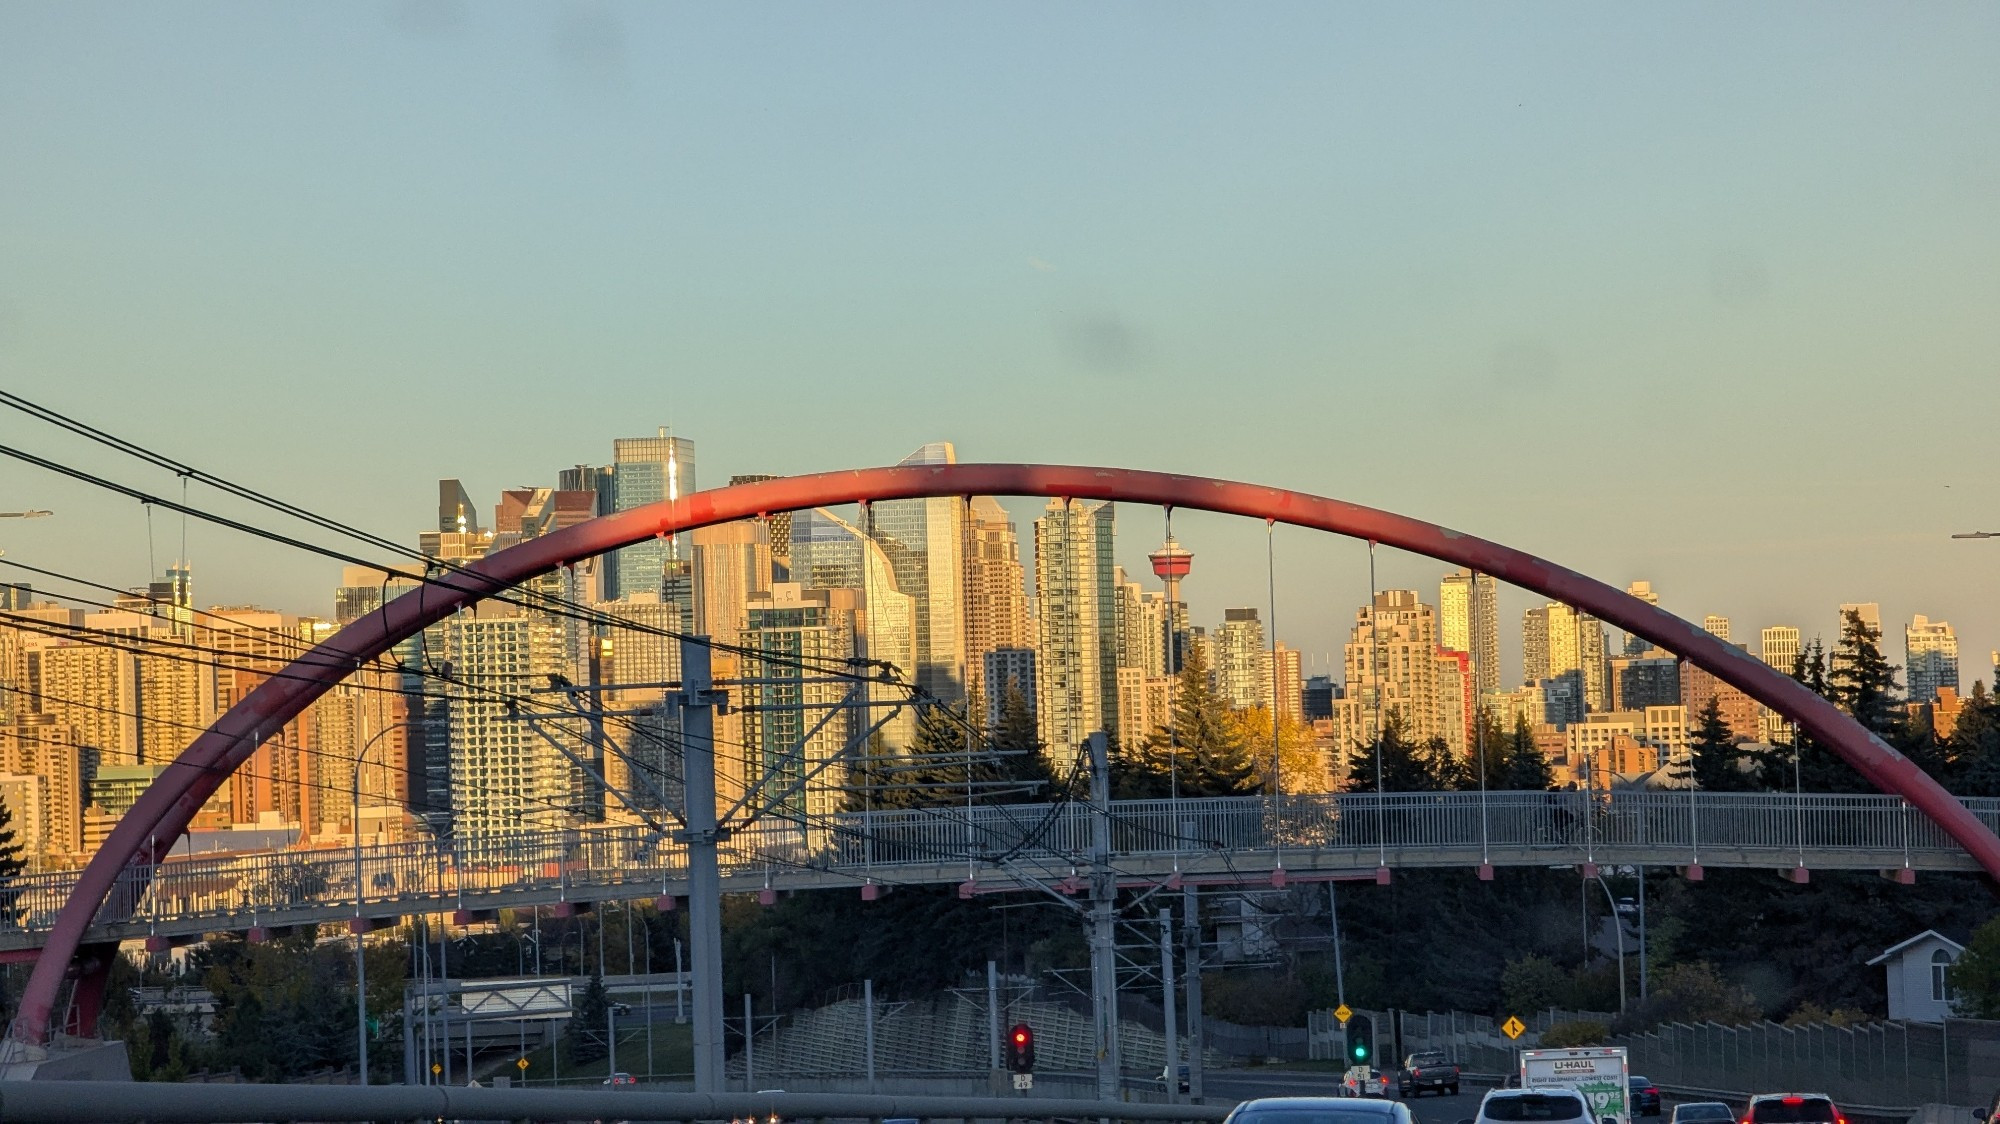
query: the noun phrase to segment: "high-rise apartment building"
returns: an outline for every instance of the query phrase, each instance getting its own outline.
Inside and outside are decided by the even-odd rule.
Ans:
[[[1293,721],[1304,720],[1304,703],[1301,652],[1278,641],[1271,652],[1274,702],[1280,716]]]
[[[1035,651],[1028,647],[1000,647],[987,650],[983,656],[982,680],[988,728],[997,727],[1001,719],[1008,691],[1018,691],[1030,717],[1034,717],[1038,701]]]
[[[1063,760],[1091,733],[1102,729],[1117,743],[1117,678],[1116,587],[1113,557],[1115,510],[1111,503],[1092,504],[1058,499],[1049,501],[1042,518],[1035,521],[1035,582],[1038,715],[1042,738],[1052,755]]]
[[[442,687],[448,698],[450,791],[455,835],[464,840],[500,839],[522,831],[567,827],[581,820],[586,790],[582,771],[542,735],[554,739],[579,758],[591,754],[578,723],[542,722],[538,734],[509,698],[547,685],[549,674],[568,674],[561,631],[544,616],[501,604],[486,604],[475,614],[458,614],[443,622],[444,655],[453,663],[453,678]]]
[[[1524,680],[1530,684],[1555,678],[1572,669],[1579,672],[1586,705],[1591,709],[1605,709],[1609,704],[1603,625],[1594,618],[1559,602],[1528,610],[1524,615]]]
[[[1473,738],[1473,724],[1476,713],[1474,699],[1474,677],[1471,659],[1466,653],[1439,646],[1435,651],[1437,693],[1436,726],[1451,752],[1462,759],[1469,754]]]
[[[665,500],[676,499],[696,490],[694,442],[671,436],[667,427],[660,427],[655,437],[614,439],[611,472],[612,511],[624,511]],[[668,580],[669,559],[681,557],[678,545],[671,537],[627,546],[607,556],[606,594],[613,598],[636,592],[662,592]]]
[[[1959,686],[1958,643],[1952,625],[1943,621],[1934,621],[1919,613],[1905,629],[1906,649],[1905,665],[1909,702],[1930,703],[1938,699],[1940,688],[1948,688],[1955,694]]]
[[[1731,641],[1729,617],[1711,614],[1704,617],[1703,624],[1703,630],[1725,642]]]
[[[1440,587],[1440,646],[1469,655],[1476,697],[1484,697],[1499,692],[1500,684],[1497,584],[1492,576],[1462,569],[1443,578]]]
[[[1801,631],[1793,626],[1775,625],[1760,630],[1760,657],[1762,662],[1786,675],[1793,675],[1801,646]]]
[[[1414,590],[1387,590],[1378,592],[1371,603],[1359,610],[1345,650],[1347,697],[1359,706],[1361,740],[1372,742],[1391,715],[1399,716],[1405,736],[1419,742],[1440,735],[1436,615]]]
[[[1216,661],[1213,668],[1218,694],[1233,707],[1243,709],[1271,705],[1271,667],[1263,626],[1256,607],[1226,608],[1224,621],[1214,635]]]
[[[969,506],[964,590],[965,638],[969,676],[990,710],[1002,685],[991,681],[986,674],[986,654],[1003,649],[1028,649],[1033,642],[1023,569],[1015,526],[1004,508],[993,497],[974,497]]]
[[[855,649],[854,608],[858,599],[852,590],[805,590],[796,582],[782,582],[752,596],[745,609],[741,642],[751,651],[743,656],[743,732],[746,773],[763,779],[762,801],[774,801],[776,813],[806,826],[809,838],[825,834],[832,815],[843,810],[844,770],[837,764],[852,737],[865,726],[856,710],[842,705],[850,685],[812,672],[811,668],[847,659]]]
[[[965,529],[964,501],[956,497],[922,498],[871,503],[865,511],[869,533],[884,551],[896,576],[899,590],[913,599],[917,653],[916,682],[937,699],[953,704],[963,698],[967,679],[963,605]],[[902,465],[939,465],[956,463],[955,450],[949,442],[934,442],[923,446],[898,463]]]
[[[1760,704],[1737,688],[1721,680],[1690,662],[1682,661],[1680,666],[1681,676],[1681,699],[1690,725],[1698,725],[1709,701],[1713,698],[1717,703],[1724,722],[1739,741],[1759,741],[1763,731]]]

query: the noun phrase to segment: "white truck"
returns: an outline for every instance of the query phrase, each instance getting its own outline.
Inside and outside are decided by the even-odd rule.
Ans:
[[[1622,1047],[1590,1047],[1569,1049],[1535,1049],[1520,1051],[1520,1085],[1527,1090],[1566,1090],[1578,1094],[1584,1101],[1593,1124],[1614,1121],[1618,1124],[1632,1124],[1627,1051]]]

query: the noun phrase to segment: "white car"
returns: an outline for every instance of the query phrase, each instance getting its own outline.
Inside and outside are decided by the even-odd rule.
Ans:
[[[1459,1124],[1591,1124],[1587,1107],[1580,1095],[1565,1090],[1503,1089],[1492,1090],[1483,1097],[1476,1118]]]
[[[1348,1097],[1389,1097],[1390,1077],[1368,1066],[1355,1066],[1348,1069],[1343,1078],[1341,1095]]]

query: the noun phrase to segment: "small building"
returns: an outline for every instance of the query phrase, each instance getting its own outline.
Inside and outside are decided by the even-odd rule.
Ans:
[[[1887,1013],[1891,1020],[1938,1023],[1953,1014],[1945,970],[1965,951],[1964,946],[1931,929],[1890,947],[1868,962],[1869,966],[1884,966],[1887,974]]]

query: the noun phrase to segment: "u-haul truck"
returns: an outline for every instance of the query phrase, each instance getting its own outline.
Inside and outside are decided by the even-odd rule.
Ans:
[[[1622,1047],[1592,1047],[1588,1048],[1524,1050],[1520,1052],[1521,1087],[1530,1090],[1567,1090],[1582,1096],[1593,1124],[1613,1119],[1619,1124],[1631,1124],[1627,1050]]]

